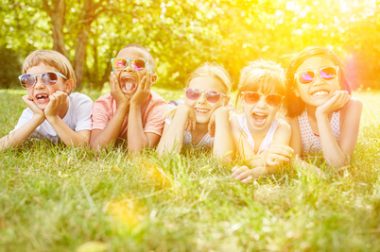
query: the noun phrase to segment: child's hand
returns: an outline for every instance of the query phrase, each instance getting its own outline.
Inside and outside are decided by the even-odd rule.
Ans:
[[[276,146],[271,146],[267,151],[266,157],[265,160],[266,165],[271,166],[277,166],[281,164],[283,162],[289,162],[292,156],[293,156],[294,150],[290,147],[286,145],[274,145]]]
[[[115,73],[113,72],[111,72],[110,76],[110,80],[111,96],[115,99],[117,107],[118,107],[123,104],[123,105],[127,105],[129,102],[130,97],[128,95],[124,94],[120,87],[120,85]]]
[[[347,90],[338,90],[336,91],[335,91],[332,97],[327,101],[323,104],[317,107],[316,114],[320,113],[325,114],[329,114],[340,109],[350,100],[350,96]]]
[[[250,169],[246,166],[236,166],[232,168],[232,173],[231,177],[235,179],[239,180],[243,183],[248,183],[252,181],[254,177],[253,176],[252,169]]]
[[[67,103],[68,94],[62,91],[57,91],[55,92],[49,96],[49,102],[46,107],[44,111],[46,118],[50,117],[54,117],[57,116],[61,108],[62,109]]]
[[[32,111],[34,115],[35,115],[41,118],[45,118],[44,111],[38,107],[28,95],[24,95],[22,98],[23,100]]]
[[[178,113],[181,115],[186,115],[187,119],[185,127],[186,130],[190,131],[195,130],[196,124],[196,118],[195,113],[193,108],[185,104],[182,104],[178,106],[176,110],[176,113]]]
[[[150,89],[152,84],[151,77],[149,74],[146,74],[141,80],[138,85],[136,92],[132,95],[131,99],[131,103],[135,104],[136,105],[140,105],[144,103],[149,97],[151,93],[150,94]]]
[[[212,135],[212,138],[215,134],[215,122],[217,118],[221,118],[222,119],[223,117],[228,121],[231,108],[226,106],[221,106],[214,111],[211,116],[208,125],[208,131],[211,137]]]

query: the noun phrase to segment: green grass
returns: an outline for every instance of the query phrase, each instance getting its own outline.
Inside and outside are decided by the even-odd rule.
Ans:
[[[7,251],[216,251],[380,251],[380,116],[380,93],[359,93],[358,97],[364,104],[360,135],[351,168],[341,176],[327,170],[328,178],[322,179],[304,173],[302,169],[294,168],[288,172],[260,180],[250,185],[243,185],[229,178],[228,168],[222,166],[205,154],[199,153],[188,153],[184,156],[176,155],[158,158],[155,153],[149,152],[131,156],[119,149],[97,154],[85,149],[66,148],[60,145],[56,146],[44,141],[29,141],[22,148],[0,152],[0,250]],[[0,136],[5,135],[13,128],[24,106],[21,100],[22,92],[1,90],[0,95]],[[165,98],[174,99],[179,93],[157,89]],[[94,92],[89,95],[94,98],[100,94]]]

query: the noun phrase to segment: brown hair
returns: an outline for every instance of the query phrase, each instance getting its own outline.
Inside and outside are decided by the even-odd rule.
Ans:
[[[321,57],[327,57],[339,67],[340,81],[341,87],[351,93],[351,90],[347,80],[344,75],[343,66],[337,55],[329,49],[322,47],[308,47],[296,55],[291,61],[287,70],[286,78],[287,82],[287,87],[286,91],[285,102],[289,116],[292,117],[300,115],[305,108],[305,104],[300,97],[297,97],[295,92],[297,88],[297,84],[294,77],[296,72],[298,68],[303,62],[309,58],[318,56]]]

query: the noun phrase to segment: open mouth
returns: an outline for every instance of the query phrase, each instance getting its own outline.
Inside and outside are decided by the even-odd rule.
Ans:
[[[35,101],[38,103],[44,103],[49,101],[49,95],[45,93],[38,93],[40,94],[36,94],[35,97]]]
[[[137,78],[134,76],[127,74],[122,74],[119,79],[120,85],[121,88],[124,93],[130,93],[136,89],[138,83],[137,82]]]
[[[253,112],[252,115],[253,121],[256,126],[263,126],[265,124],[268,117],[268,114],[263,113],[259,112]]]

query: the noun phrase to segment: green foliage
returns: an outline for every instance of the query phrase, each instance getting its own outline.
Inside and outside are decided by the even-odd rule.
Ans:
[[[241,68],[248,62],[258,58],[272,59],[281,63],[285,68],[291,56],[307,46],[318,45],[331,47],[340,54],[347,65],[349,78],[355,87],[379,88],[379,78],[380,34],[376,31],[380,30],[379,5],[374,1],[332,1],[323,0],[310,2],[306,0],[297,1],[271,0],[256,1],[246,0],[222,1],[200,1],[192,0],[180,1],[166,0],[150,1],[133,0],[127,1],[107,0],[49,0],[19,1],[1,0],[0,18],[5,21],[0,34],[0,46],[16,51],[22,59],[31,51],[38,48],[52,48],[55,44],[53,40],[54,15],[61,13],[64,18],[61,29],[65,51],[72,62],[78,67],[83,66],[83,72],[76,73],[83,75],[82,87],[100,90],[108,80],[110,69],[109,60],[124,46],[130,43],[139,43],[149,48],[156,60],[159,79],[158,86],[172,88],[183,87],[188,74],[205,61],[215,61],[225,66],[236,82]],[[64,1],[64,8],[46,8],[43,3],[53,7],[60,1]],[[82,55],[81,45],[84,49],[83,59],[77,55]],[[7,86],[2,82],[2,88]]]
[[[19,56],[16,52],[10,49],[0,47],[0,59],[7,59],[2,66],[0,73],[0,81],[1,85],[0,86],[4,88],[12,88],[19,87],[19,83],[17,78],[20,72],[21,66]]]
[[[359,97],[364,103],[361,130],[351,166],[340,175],[322,165],[328,176],[324,179],[309,174],[299,167],[271,177],[261,179],[250,185],[244,185],[230,178],[229,168],[221,165],[204,153],[189,152],[184,155],[172,155],[159,158],[151,150],[138,155],[127,155],[123,149],[114,149],[107,152],[95,153],[86,149],[56,146],[44,141],[29,141],[20,148],[0,152],[0,242],[2,251],[379,251],[380,195],[380,152],[380,121],[378,116],[380,107],[380,93],[359,93]],[[13,128],[24,106],[21,98],[23,91],[1,90],[0,95],[0,135],[4,135]],[[167,99],[177,98],[180,94],[161,89],[155,90]],[[91,96],[95,98],[100,94],[92,92]]]

